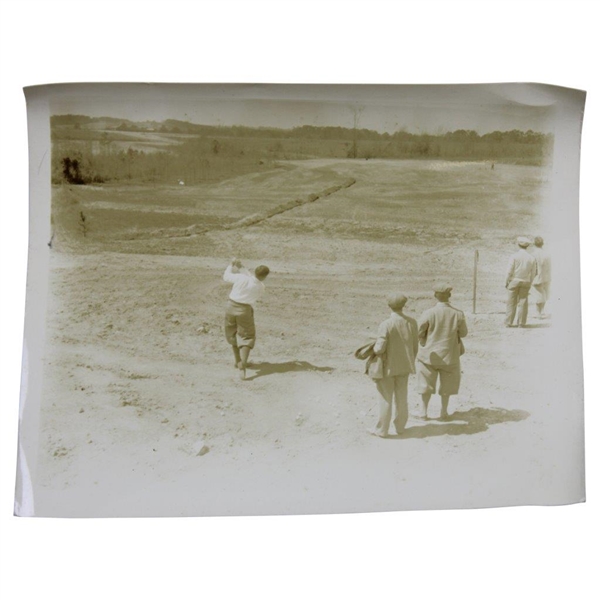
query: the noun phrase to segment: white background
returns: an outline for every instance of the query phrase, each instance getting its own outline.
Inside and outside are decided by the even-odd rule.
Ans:
[[[53,595],[64,599],[147,598],[368,598],[372,596],[471,598],[597,597],[598,445],[598,394],[597,361],[598,311],[594,304],[597,284],[599,84],[597,20],[593,1],[363,2],[294,2],[109,1],[65,2],[0,2],[0,222],[1,298],[0,493],[1,592],[6,599]],[[27,253],[28,189],[26,110],[22,88],[27,85],[78,81],[397,83],[541,82],[588,90],[582,145],[581,225],[587,441],[587,504],[564,507],[422,512],[332,516],[248,518],[81,520],[18,519],[12,516]]]

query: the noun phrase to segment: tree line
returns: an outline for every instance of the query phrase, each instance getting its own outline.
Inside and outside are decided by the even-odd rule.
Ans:
[[[401,130],[390,134],[359,128],[301,126],[290,129],[206,126],[174,120],[138,123],[115,119],[100,119],[75,115],[51,116],[52,150],[52,183],[84,184],[116,182],[199,183],[217,180],[270,167],[274,161],[313,158],[400,159],[429,159],[503,162],[530,165],[542,165],[549,159],[553,146],[553,136],[529,130],[496,131],[481,135],[471,130],[458,130],[437,135],[409,133]]]

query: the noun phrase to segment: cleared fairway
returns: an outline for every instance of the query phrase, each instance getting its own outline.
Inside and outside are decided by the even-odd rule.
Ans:
[[[114,515],[262,514],[485,506],[514,503],[514,481],[535,478],[539,486],[524,491],[519,503],[541,502],[556,475],[542,459],[555,438],[546,424],[548,411],[565,410],[546,397],[550,367],[537,349],[550,342],[552,329],[541,325],[524,330],[503,330],[504,269],[516,235],[542,235],[546,174],[542,168],[438,161],[316,160],[283,163],[271,172],[243,176],[212,185],[153,188],[56,188],[50,310],[36,513]],[[430,289],[440,278],[454,285],[453,304],[466,311],[469,327],[461,393],[451,401],[451,423],[410,421],[406,440],[379,440],[364,433],[376,419],[377,392],[351,353],[375,332],[378,323],[387,317],[386,294],[402,290],[409,296],[408,313],[416,317],[434,303]],[[258,340],[247,382],[238,381],[222,331],[223,308],[230,288],[220,278],[231,256],[239,256],[249,266],[269,264],[268,293],[256,310]],[[246,228],[224,226],[351,180],[355,184]],[[478,313],[471,315],[473,252],[480,252]],[[409,382],[409,407],[415,415],[419,399]],[[90,229],[84,238],[76,219],[83,211]],[[204,444],[210,452],[197,455]]]

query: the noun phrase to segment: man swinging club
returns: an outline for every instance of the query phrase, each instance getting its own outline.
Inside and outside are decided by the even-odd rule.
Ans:
[[[255,346],[256,336],[254,317],[254,304],[263,294],[265,290],[264,281],[269,273],[269,267],[262,265],[256,267],[253,274],[244,268],[240,260],[234,258],[225,271],[223,277],[225,281],[233,284],[227,305],[225,319],[225,333],[227,341],[232,347],[235,359],[235,366],[239,369],[240,379],[245,379],[250,351]]]

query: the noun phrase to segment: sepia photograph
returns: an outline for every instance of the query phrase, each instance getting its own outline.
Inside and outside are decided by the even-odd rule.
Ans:
[[[598,205],[597,147],[600,88],[595,61],[599,46],[593,2],[360,0],[311,2],[262,0],[134,2],[0,1],[0,205],[2,277],[0,411],[0,597],[25,599],[56,595],[65,600],[120,598],[363,598],[381,594],[465,600],[597,596],[594,543],[598,522],[598,382],[594,376],[600,313],[595,308]],[[446,347],[436,344],[443,325],[447,327]]]
[[[547,85],[520,83],[463,85],[328,85],[90,84],[39,86],[26,89],[30,140],[32,247],[25,341],[26,357],[15,512],[22,516],[92,517],[277,515],[570,504],[584,501],[583,407],[578,232],[579,149],[585,92]]]

